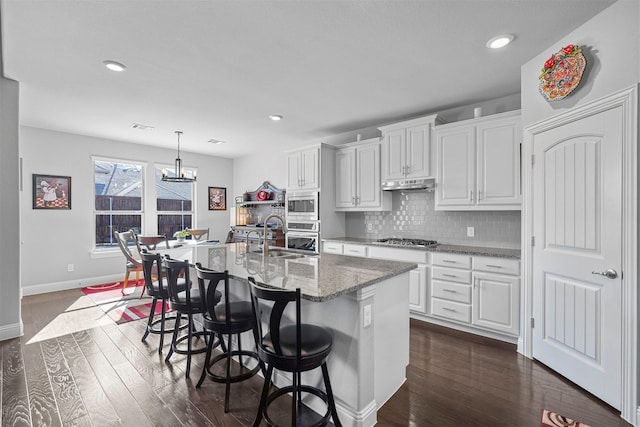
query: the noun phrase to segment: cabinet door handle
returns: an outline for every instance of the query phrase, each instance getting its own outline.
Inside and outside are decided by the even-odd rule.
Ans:
[[[470,190],[470,201],[473,202],[474,202],[473,190]]]
[[[498,265],[493,265],[487,264],[486,267],[495,268],[499,268],[497,269],[503,268],[505,267]]]
[[[451,260],[444,260],[441,262],[448,263],[454,263],[454,264],[458,262]]]
[[[458,276],[456,275],[450,274],[444,273],[443,272],[443,276],[447,277],[451,277],[454,278]]]
[[[483,193],[480,189],[478,192],[478,200],[481,200],[483,197]]]
[[[448,307],[443,307],[442,309],[446,311],[452,312],[456,312],[456,310]]]
[[[443,289],[444,292],[455,293],[457,293],[457,291],[450,289]]]

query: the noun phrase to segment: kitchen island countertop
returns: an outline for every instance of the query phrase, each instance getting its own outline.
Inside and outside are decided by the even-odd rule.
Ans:
[[[248,251],[245,243],[233,243],[216,245],[198,245],[192,248],[185,248],[183,255],[172,249],[165,251],[173,258],[190,260],[206,267],[220,271],[228,270],[231,276],[241,279],[253,276],[259,284],[279,289],[301,289],[302,298],[312,301],[322,302],[356,291],[410,271],[418,266],[414,263],[327,254],[312,254],[292,259],[273,257],[263,257],[262,251],[251,245]]]
[[[520,259],[522,252],[518,249],[498,248],[460,245],[440,244],[431,247],[415,246],[408,246],[391,245],[378,241],[375,239],[348,237],[337,237],[335,238],[323,238],[322,241],[328,241],[344,243],[353,243],[367,245],[381,246],[420,251],[452,253],[459,254],[505,258]]]

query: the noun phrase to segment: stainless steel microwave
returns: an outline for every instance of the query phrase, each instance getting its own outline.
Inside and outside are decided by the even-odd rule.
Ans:
[[[287,192],[286,196],[285,213],[287,222],[294,221],[319,221],[319,192]]]

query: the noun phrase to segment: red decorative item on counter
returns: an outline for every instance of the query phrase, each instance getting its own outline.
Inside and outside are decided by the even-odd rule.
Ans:
[[[266,201],[269,197],[269,192],[268,192],[265,190],[261,190],[257,193],[256,197],[258,201]]]
[[[539,89],[541,93],[548,101],[561,100],[570,94],[579,84],[586,65],[586,60],[581,50],[578,45],[571,44],[564,47],[559,51],[551,56],[543,65],[542,72],[539,77],[540,83]]]

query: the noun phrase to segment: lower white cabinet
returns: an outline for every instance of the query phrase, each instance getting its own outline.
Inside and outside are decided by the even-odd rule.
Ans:
[[[411,311],[422,313],[426,313],[427,307],[427,295],[428,267],[425,265],[419,265],[416,269],[410,271],[409,294],[409,307]]]
[[[432,259],[430,298],[431,316],[463,323],[502,334],[517,336],[519,332],[520,298],[519,261],[512,259],[440,253],[435,253]]]
[[[512,335],[519,335],[519,312],[520,286],[518,277],[498,274],[479,272],[473,272],[473,287],[472,324]]]

